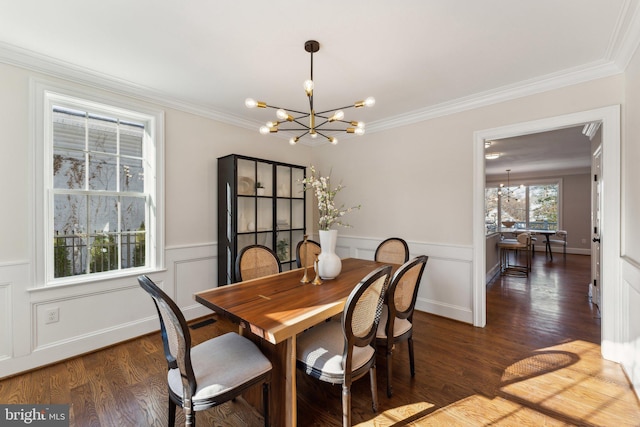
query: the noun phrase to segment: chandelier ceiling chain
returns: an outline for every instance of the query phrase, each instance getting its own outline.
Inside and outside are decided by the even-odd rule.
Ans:
[[[245,106],[249,108],[271,108],[276,109],[277,121],[270,121],[260,128],[260,133],[264,135],[280,131],[295,132],[299,134],[288,141],[293,146],[303,137],[307,135],[315,139],[319,134],[333,144],[337,144],[338,140],[335,136],[329,136],[324,132],[343,132],[361,135],[365,133],[365,126],[363,122],[344,120],[344,109],[352,108],[371,107],[375,104],[375,99],[370,97],[350,105],[318,112],[314,111],[313,92],[314,87],[313,78],[313,54],[319,51],[320,45],[316,40],[308,40],[304,46],[306,51],[310,53],[310,79],[304,82],[304,87],[309,103],[309,112],[297,111],[292,109],[282,108],[249,98],[245,99]],[[280,125],[290,125],[294,127],[280,127]],[[329,127],[330,124],[343,126]]]
[[[498,191],[498,193],[499,197],[504,197],[506,194],[507,202],[509,202],[512,197],[512,196],[515,191],[511,189],[510,182],[510,173],[511,169],[506,169],[507,175],[507,183],[506,187],[502,182]],[[524,188],[524,184],[522,184],[518,187],[523,188]],[[514,197],[513,197],[516,202],[520,200]]]

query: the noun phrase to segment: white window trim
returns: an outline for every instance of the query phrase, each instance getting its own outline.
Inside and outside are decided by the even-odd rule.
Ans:
[[[129,276],[165,269],[164,246],[164,112],[127,98],[112,95],[95,89],[31,78],[30,83],[30,165],[33,169],[29,175],[33,181],[28,186],[32,189],[29,202],[32,208],[30,221],[31,227],[29,240],[31,244],[30,256],[33,275],[33,287],[38,288],[84,283]],[[45,189],[51,187],[52,176],[51,146],[46,140],[50,135],[50,112],[54,103],[64,103],[65,99],[72,99],[90,109],[107,106],[114,112],[125,111],[130,117],[132,111],[140,114],[139,118],[149,124],[147,131],[155,145],[155,156],[151,155],[148,159],[153,170],[152,174],[153,178],[148,184],[152,186],[149,191],[151,195],[151,214],[148,227],[154,233],[149,233],[148,252],[149,260],[148,267],[144,267],[53,279],[51,250],[53,245],[46,243],[52,241],[52,217],[49,211],[48,195]]]

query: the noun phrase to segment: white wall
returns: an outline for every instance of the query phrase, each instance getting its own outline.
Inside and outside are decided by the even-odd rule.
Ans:
[[[640,53],[637,49],[635,54],[625,73],[626,96],[625,105],[623,109],[623,140],[621,150],[622,166],[622,278],[623,286],[621,298],[623,305],[620,315],[628,326],[627,330],[621,332],[621,340],[625,345],[625,353],[624,362],[625,369],[633,384],[638,395],[640,395],[640,192],[638,188],[640,177],[640,124],[639,118],[640,114]]]

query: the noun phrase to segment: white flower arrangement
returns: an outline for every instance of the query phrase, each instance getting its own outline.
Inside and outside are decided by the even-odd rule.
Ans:
[[[342,222],[340,218],[351,211],[362,208],[359,205],[348,208],[344,208],[344,204],[337,208],[334,203],[334,196],[345,187],[341,184],[332,189],[330,186],[330,176],[324,177],[319,177],[314,167],[310,165],[311,176],[301,180],[304,190],[313,189],[318,202],[319,218],[319,230],[329,230],[333,224],[345,227],[350,227],[350,225]]]

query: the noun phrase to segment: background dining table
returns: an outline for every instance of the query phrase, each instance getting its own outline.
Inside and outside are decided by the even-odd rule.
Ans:
[[[320,285],[309,283],[301,283],[304,268],[219,287],[196,293],[195,300],[219,314],[240,325],[240,332],[253,340],[270,359],[273,365],[270,413],[274,425],[283,426],[293,426],[297,425],[296,380],[296,335],[313,326],[343,311],[346,300],[353,289],[366,275],[381,266],[389,264],[368,260],[348,258],[342,260],[342,269],[339,276]],[[307,272],[310,278],[314,277],[314,270],[310,267]],[[395,271],[399,265],[392,265]]]
[[[551,230],[529,229],[507,228],[501,228],[497,231],[502,234],[507,233],[511,233],[515,235],[526,232],[530,233],[533,235],[540,234],[545,236],[545,245],[550,249],[549,239],[550,241],[550,236],[556,234],[557,230]],[[550,259],[553,260],[553,256],[550,250]]]

